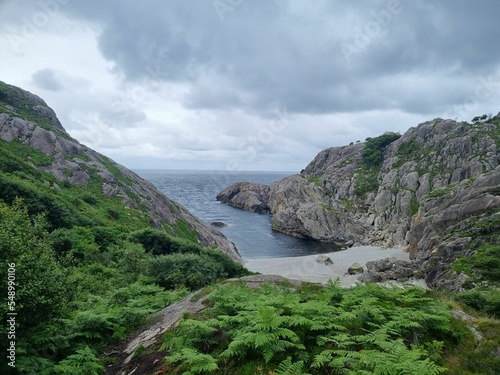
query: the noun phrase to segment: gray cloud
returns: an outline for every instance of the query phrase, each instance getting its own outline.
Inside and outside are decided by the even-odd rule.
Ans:
[[[255,169],[271,160],[290,169],[300,170],[321,148],[344,144],[388,131],[403,131],[419,122],[448,114],[467,120],[484,111],[495,112],[500,94],[500,50],[495,44],[500,31],[498,19],[500,4],[497,0],[484,0],[475,3],[464,0],[361,0],[354,2],[330,0],[221,0],[217,2],[201,0],[165,1],[95,0],[60,2],[57,11],[47,17],[48,23],[19,46],[20,53],[8,55],[9,36],[21,34],[27,20],[40,19],[44,10],[40,2],[32,2],[29,6],[10,0],[0,10],[0,51],[11,66],[2,63],[0,71],[5,80],[14,75],[20,85],[25,84],[24,75],[33,73],[29,88],[49,90],[39,93],[52,103],[69,131],[80,139],[120,159],[148,160],[190,162],[196,167],[210,161],[210,167],[223,168],[228,160],[239,160],[247,169]],[[281,115],[287,119],[286,127],[274,135],[272,142],[257,141]],[[240,160],[243,147],[255,147],[258,154],[254,160]],[[216,9],[213,3],[225,3],[226,7]],[[493,80],[486,88],[484,80]],[[89,61],[82,61],[82,56],[89,56]]]
[[[32,79],[36,86],[43,89],[51,91],[59,91],[63,89],[63,84],[56,75],[56,72],[50,69],[43,69],[39,70],[32,75]]]
[[[193,88],[184,103],[190,108],[239,108],[261,112],[272,102],[276,102],[297,113],[322,113],[382,109],[403,109],[410,112],[431,113],[453,104],[456,99],[454,81],[463,79],[464,75],[488,74],[498,68],[500,50],[491,43],[500,32],[497,16],[500,10],[500,2],[490,0],[474,3],[464,0],[435,2],[430,0],[417,2],[391,0],[363,1],[348,5],[344,2],[291,0],[287,2],[262,0],[258,1],[243,1],[233,7],[230,1],[222,20],[211,1],[166,2],[155,0],[147,4],[129,1],[117,2],[72,2],[63,9],[75,17],[99,23],[103,29],[98,43],[104,56],[115,62],[118,70],[124,73],[128,80],[146,79],[173,82],[188,82]],[[434,90],[442,91],[431,100],[408,100],[408,93],[415,88],[386,84],[407,74],[424,76],[437,71],[443,79],[419,81],[412,97],[416,98]],[[356,52],[347,58],[342,43],[356,47]],[[216,83],[214,90],[207,89],[206,80]],[[390,13],[391,7],[399,11]]]

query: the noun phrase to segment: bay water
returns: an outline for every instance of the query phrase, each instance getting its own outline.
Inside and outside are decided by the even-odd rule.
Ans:
[[[230,240],[236,244],[243,258],[250,259],[299,256],[331,252],[339,249],[333,244],[327,244],[293,237],[271,230],[270,215],[254,213],[231,207],[216,201],[216,195],[226,187],[238,181],[245,181],[269,184],[291,175],[291,172],[243,172],[176,170],[135,170],[139,175],[154,184],[163,194],[187,208],[190,212],[208,224],[217,221],[224,222],[227,226],[218,229]]]

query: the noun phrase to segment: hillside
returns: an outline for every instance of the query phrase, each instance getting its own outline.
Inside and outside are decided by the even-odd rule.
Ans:
[[[54,112],[42,99],[22,89],[0,82],[0,282],[6,298],[0,306],[1,315],[9,318],[9,324],[0,325],[0,335],[10,340],[0,340],[0,350],[8,355],[9,362],[0,362],[0,374],[54,374],[91,375],[103,373],[105,364],[98,357],[107,347],[123,341],[129,333],[147,321],[151,314],[180,299],[190,292],[224,279],[248,275],[235,246],[216,229],[200,221],[180,205],[161,194],[152,184],[105,156],[79,143],[67,133]]]
[[[270,208],[273,229],[295,236],[323,241],[333,241],[342,244],[358,243],[386,246],[406,246],[415,260],[411,266],[415,276],[424,276],[431,287],[460,290],[465,282],[480,283],[486,268],[498,267],[498,246],[500,242],[500,115],[490,119],[478,120],[470,123],[439,119],[420,124],[403,135],[388,133],[364,142],[323,150],[298,174],[270,185],[268,201],[259,203]],[[464,257],[473,261],[467,269],[457,263],[455,268],[449,265]],[[237,193],[228,200],[237,200],[239,208],[245,205]],[[490,275],[494,282],[498,282],[498,274]],[[230,187],[224,191],[228,193],[236,190]],[[482,253],[490,263],[484,264]],[[251,196],[246,185],[245,196]]]
[[[217,247],[236,260],[240,258],[235,246],[213,227],[200,221],[179,204],[170,200],[158,191],[152,184],[105,156],[81,144],[66,132],[53,110],[40,98],[19,88],[0,82],[0,198],[10,204],[16,197],[25,198],[31,213],[46,212],[50,223],[55,227],[70,227],[74,225],[113,225],[117,223],[128,229],[151,227],[164,230],[171,235],[194,239],[204,246]]]

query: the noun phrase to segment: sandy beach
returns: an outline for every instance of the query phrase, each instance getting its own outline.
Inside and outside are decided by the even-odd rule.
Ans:
[[[278,275],[291,279],[320,283],[325,283],[330,279],[334,280],[339,278],[343,287],[354,286],[359,275],[347,275],[347,269],[354,263],[358,263],[365,266],[366,262],[376,260],[392,257],[403,260],[409,260],[409,254],[404,251],[404,248],[395,248],[385,249],[380,247],[370,246],[359,246],[340,251],[323,254],[329,257],[334,262],[330,266],[317,262],[318,254],[299,257],[268,258],[254,259],[245,259],[245,265],[249,270],[263,274]],[[414,284],[422,285],[422,282],[414,282]]]

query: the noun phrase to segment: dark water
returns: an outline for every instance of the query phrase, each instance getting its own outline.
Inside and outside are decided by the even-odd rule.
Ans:
[[[334,245],[323,244],[311,241],[294,238],[271,230],[269,215],[253,213],[231,207],[217,202],[215,198],[217,194],[230,184],[240,181],[248,181],[269,184],[292,174],[288,172],[239,172],[205,171],[153,170],[138,170],[137,173],[142,177],[152,182],[162,193],[185,206],[189,211],[207,223],[218,221],[226,223],[227,227],[219,228],[230,240],[236,244],[243,258],[254,258],[298,256],[335,251]]]

